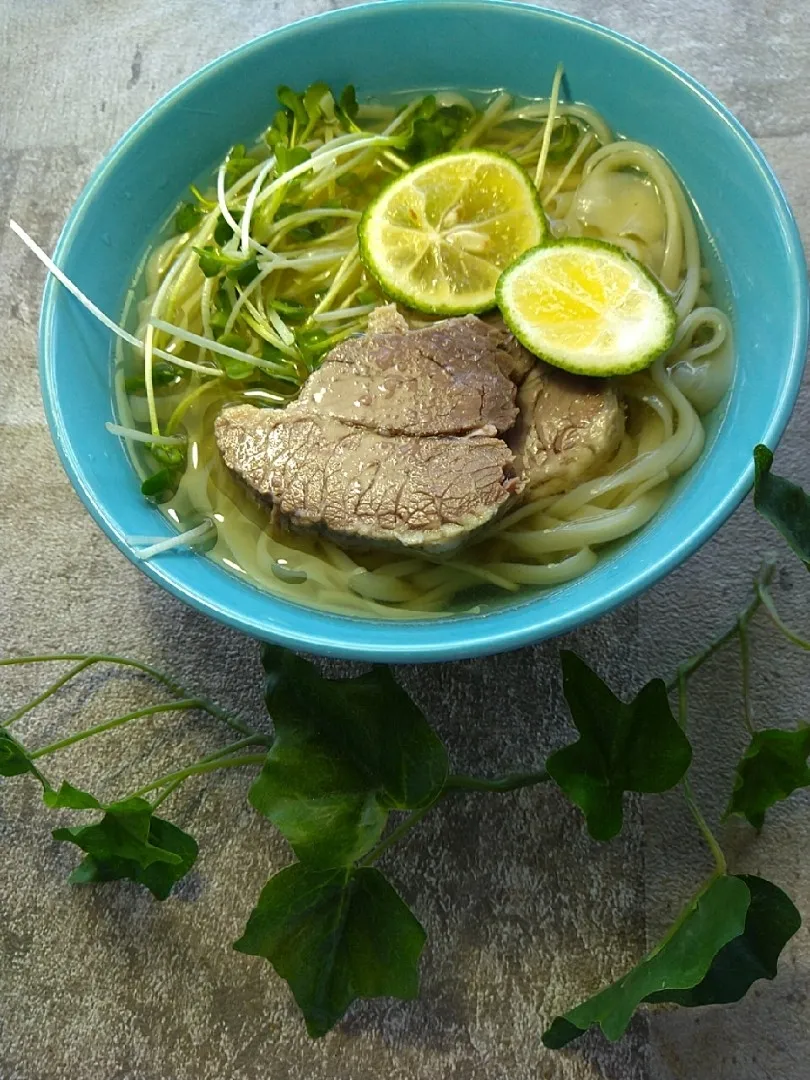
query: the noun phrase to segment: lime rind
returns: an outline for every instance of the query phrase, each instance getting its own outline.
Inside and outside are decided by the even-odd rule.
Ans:
[[[677,328],[677,314],[671,297],[652,272],[623,248],[602,240],[586,237],[569,237],[556,240],[548,240],[526,251],[503,271],[496,286],[496,301],[505,322],[516,338],[533,354],[551,365],[575,374],[593,377],[606,377],[631,374],[647,368],[672,346]],[[585,352],[580,358],[571,349],[564,355],[544,347],[540,334],[533,335],[527,327],[527,320],[521,318],[510,301],[508,293],[512,280],[528,263],[551,254],[557,249],[578,248],[598,249],[634,268],[634,272],[650,286],[659,303],[657,311],[649,319],[650,333],[642,348],[621,356],[600,356]]]
[[[451,151],[431,158],[410,170],[386,186],[367,207],[358,226],[358,241],[360,258],[364,266],[390,298],[413,310],[433,315],[456,315],[480,313],[495,308],[497,280],[493,282],[492,288],[473,295],[469,293],[459,296],[456,301],[441,302],[431,301],[426,291],[416,292],[403,288],[401,282],[394,280],[380,258],[375,257],[372,227],[381,208],[390,203],[392,196],[411,185],[416,175],[433,170],[445,160],[456,160],[461,157],[506,163],[512,176],[522,184],[526,203],[514,211],[530,216],[537,232],[530,246],[535,248],[548,238],[548,223],[537,192],[528,173],[509,154],[494,150],[475,149]],[[519,249],[518,256],[527,249]]]

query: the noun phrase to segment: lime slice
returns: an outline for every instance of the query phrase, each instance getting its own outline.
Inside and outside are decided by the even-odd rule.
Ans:
[[[507,155],[483,149],[442,154],[407,172],[386,187],[366,211],[359,226],[360,253],[366,266],[388,294],[411,308],[430,313],[451,315],[481,311],[494,306],[496,285],[501,272],[521,254],[544,240],[548,228],[534,186],[525,171]]]
[[[550,243],[527,252],[503,273],[497,287],[497,301],[507,325],[526,348],[551,364],[575,373],[593,376],[621,375],[645,368],[672,344],[677,319],[671,300],[655,277],[625,251],[611,244],[587,238],[571,238]]]

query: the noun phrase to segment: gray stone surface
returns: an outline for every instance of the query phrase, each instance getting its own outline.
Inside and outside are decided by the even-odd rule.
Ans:
[[[181,825],[193,822],[203,853],[190,879],[162,906],[128,885],[86,891],[63,884],[75,856],[53,841],[33,783],[3,783],[0,798],[0,1080],[377,1080],[535,1080],[751,1080],[807,1078],[810,941],[803,929],[788,949],[780,977],[734,1009],[647,1014],[616,1047],[591,1037],[561,1056],[543,1051],[538,1032],[550,1015],[632,964],[707,870],[707,859],[675,797],[632,805],[623,839],[607,847],[589,842],[575,813],[551,790],[527,791],[504,799],[467,798],[443,805],[385,866],[429,931],[421,999],[413,1004],[379,1002],[354,1009],[337,1031],[314,1045],[307,1041],[286,988],[264,963],[229,950],[266,875],[290,859],[282,841],[245,803],[246,777],[225,773],[188,786],[175,800],[172,814]],[[0,644],[5,655],[51,650],[110,650],[151,660],[255,719],[261,715],[255,645],[178,604],[125,561],[91,523],[68,484],[46,434],[35,374],[36,322],[43,274],[5,230],[0,235]],[[337,3],[329,0],[161,0],[149,5],[115,0],[0,0],[0,204],[48,246],[90,170],[114,140],[163,92],[211,57],[268,28]],[[779,0],[581,0],[561,6],[632,35],[682,64],[732,107],[760,141],[793,200],[805,237],[810,236],[810,26],[806,4]],[[574,635],[571,641],[625,693],[671,666],[724,626],[742,600],[761,552],[777,543],[746,505],[700,553],[643,598]],[[493,772],[536,763],[568,734],[556,672],[556,643],[482,661],[401,672],[451,747],[456,767]],[[72,778],[109,792],[199,755],[220,737],[208,720],[189,714],[146,722],[138,731],[71,755]],[[693,700],[699,795],[716,818],[728,783],[728,761],[741,744],[736,658],[719,661],[696,685]],[[798,797],[778,808],[760,838],[736,825],[723,831],[736,868],[772,875],[810,916],[808,798]],[[40,740],[154,697],[139,679],[106,680],[96,671],[20,728]],[[756,708],[763,722],[807,716],[808,664],[762,628],[756,632]],[[805,392],[779,454],[782,468],[806,482],[810,403]],[[810,589],[803,569],[783,553],[778,595],[787,617],[806,625]],[[43,686],[45,672],[23,667],[2,673],[0,710],[8,712]]]

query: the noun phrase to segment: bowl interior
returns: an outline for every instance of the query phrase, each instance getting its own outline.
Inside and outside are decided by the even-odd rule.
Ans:
[[[547,94],[554,66],[563,60],[572,95],[597,107],[618,132],[660,148],[674,167],[699,208],[717,262],[722,266],[735,325],[737,365],[729,400],[710,418],[705,453],[652,523],[577,581],[489,614],[426,622],[392,623],[322,613],[263,594],[198,554],[171,552],[143,565],[147,573],[184,600],[250,634],[328,655],[399,661],[446,659],[495,652],[563,632],[611,608],[650,585],[707,539],[743,497],[752,479],[751,449],[760,440],[773,445],[783,431],[798,389],[806,351],[806,269],[794,221],[773,176],[753,143],[726,111],[686,75],[638,45],[578,19],[507,1],[387,0],[309,19],[260,38],[204,68],[163,99],[125,135],[92,177],[65,226],[55,257],[68,275],[109,315],[118,319],[147,242],[194,180],[211,169],[234,142],[249,140],[265,127],[276,108],[275,89],[280,82],[302,87],[318,78],[338,87],[353,81],[361,98],[386,97],[397,91],[448,88],[484,91],[502,88],[527,97]],[[43,395],[54,439],[70,478],[94,517],[124,552],[133,557],[126,538],[170,534],[160,511],[145,503],[122,445],[103,430],[111,411],[112,344],[108,333],[51,279],[43,301],[40,348]]]

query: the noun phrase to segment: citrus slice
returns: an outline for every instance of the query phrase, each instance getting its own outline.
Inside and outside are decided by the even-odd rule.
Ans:
[[[572,238],[556,241],[529,251],[504,271],[497,286],[497,301],[507,325],[526,348],[551,364],[578,374],[601,376],[624,374],[645,368],[672,344],[677,319],[671,300],[655,277],[630,255],[610,243],[586,238]]]
[[[386,188],[366,210],[359,227],[360,254],[367,268],[389,295],[412,308],[429,313],[453,315],[481,311],[494,306],[497,281],[502,271],[526,250],[544,241],[547,226],[534,186],[525,171],[507,155],[481,149],[441,154],[403,174]]]

